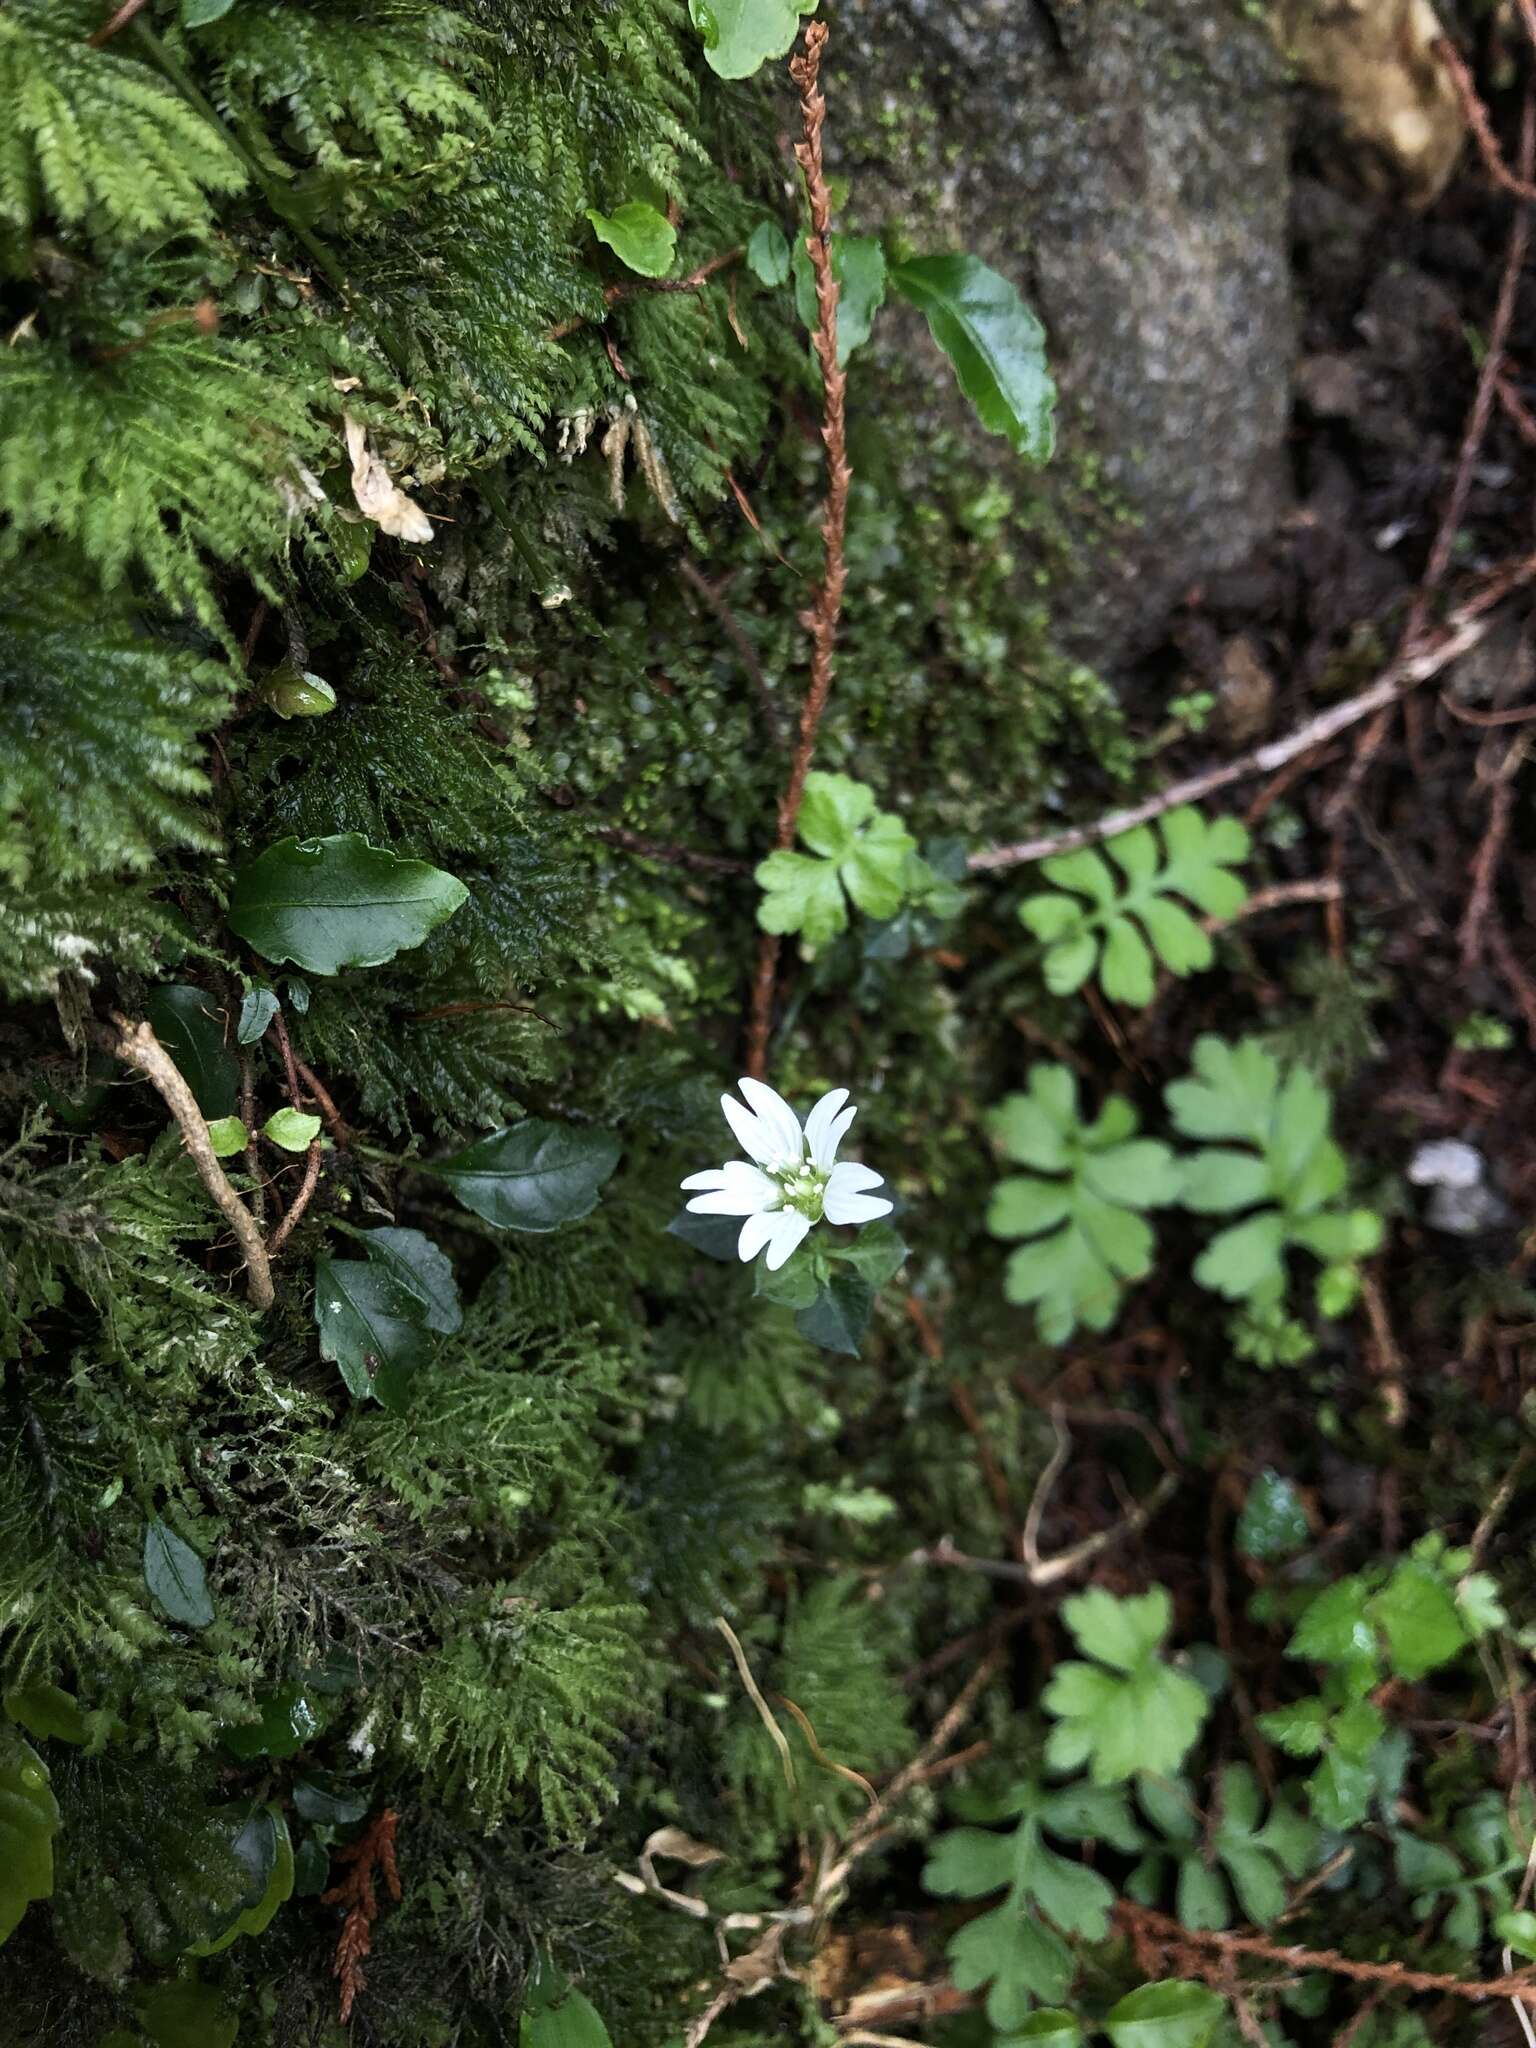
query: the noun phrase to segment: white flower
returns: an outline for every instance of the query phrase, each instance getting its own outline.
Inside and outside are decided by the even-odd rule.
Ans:
[[[695,1194],[686,1207],[693,1213],[744,1217],[737,1250],[742,1261],[751,1262],[766,1246],[769,1271],[783,1266],[817,1221],[859,1225],[890,1213],[892,1202],[869,1191],[884,1185],[882,1176],[862,1164],[835,1164],[838,1147],[857,1114],[843,1088],[825,1094],[811,1109],[803,1125],[785,1100],[764,1083],[745,1077],[737,1084],[748,1108],[728,1094],[721,1098],[722,1111],[748,1158],[689,1176],[681,1185]]]

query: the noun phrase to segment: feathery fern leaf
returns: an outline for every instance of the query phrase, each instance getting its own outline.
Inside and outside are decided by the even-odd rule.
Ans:
[[[14,0],[0,14],[0,103],[7,111],[0,133],[0,224],[22,236],[48,214],[65,226],[83,225],[96,240],[204,230],[210,225],[212,196],[239,191],[247,181],[244,167],[221,133],[191,107],[152,69],[116,48],[92,49],[86,40],[103,18],[95,0]]]

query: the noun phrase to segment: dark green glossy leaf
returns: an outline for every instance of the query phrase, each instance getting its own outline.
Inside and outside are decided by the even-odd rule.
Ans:
[[[146,1015],[156,1035],[187,1082],[205,1119],[215,1120],[232,1114],[236,1110],[239,1082],[239,1060],[225,1044],[224,1016],[213,998],[202,989],[184,984],[154,988],[146,1003]]]
[[[891,284],[925,314],[935,341],[951,360],[959,384],[985,428],[1008,439],[1017,454],[1042,463],[1053,453],[1055,388],[1046,363],[1044,330],[1011,283],[972,255],[956,253],[915,258],[892,269]]]
[[[421,1231],[391,1226],[368,1231],[362,1239],[369,1260],[389,1273],[423,1303],[425,1326],[436,1333],[450,1335],[458,1331],[464,1319],[452,1263],[437,1245]]]
[[[349,1389],[359,1400],[374,1399],[393,1411],[402,1413],[408,1405],[412,1379],[429,1358],[433,1349],[425,1302],[383,1265],[370,1261],[340,1261],[323,1254],[316,1259],[314,1316],[319,1332],[322,1357],[338,1365]]]
[[[146,1531],[143,1562],[144,1574],[149,1591],[168,1616],[183,1626],[199,1629],[210,1625],[216,1617],[201,1558],[171,1527],[157,1516],[150,1519]]]
[[[796,1326],[802,1335],[822,1348],[852,1356],[858,1356],[862,1339],[872,1315],[877,1289],[856,1271],[844,1268],[837,1271],[813,1304],[796,1313]]]
[[[195,29],[219,21],[230,12],[237,0],[180,0],[180,13],[182,25],[189,29]]]
[[[263,1755],[278,1758],[291,1757],[320,1731],[321,1721],[301,1687],[294,1685],[280,1687],[257,1702],[260,1711],[257,1720],[226,1725],[221,1732],[222,1743],[235,1756],[246,1761]]]
[[[237,874],[227,917],[231,928],[267,960],[290,961],[312,973],[331,976],[345,968],[377,966],[420,944],[434,928],[456,913],[469,897],[464,884],[445,871],[374,846],[359,833],[346,833],[318,839],[278,841]]]
[[[332,1779],[317,1775],[296,1781],[293,1790],[294,1805],[301,1817],[318,1825],[347,1826],[361,1820],[368,1810],[367,1794],[338,1784]]]
[[[493,1133],[426,1169],[446,1181],[463,1204],[499,1229],[546,1233],[588,1214],[596,1206],[599,1190],[618,1164],[619,1140],[606,1131],[531,1119]]]
[[[1268,1467],[1253,1480],[1237,1524],[1235,1541],[1239,1552],[1264,1562],[1289,1556],[1304,1547],[1310,1535],[1305,1509],[1292,1482]]]
[[[667,1232],[713,1260],[725,1263],[736,1261],[742,1219],[723,1216],[695,1214],[685,1208],[667,1225]]]

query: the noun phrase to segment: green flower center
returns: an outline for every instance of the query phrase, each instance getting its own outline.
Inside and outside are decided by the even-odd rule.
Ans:
[[[814,1222],[822,1220],[824,1193],[829,1176],[825,1171],[808,1162],[799,1162],[772,1175],[780,1188],[783,1205],[804,1215]]]

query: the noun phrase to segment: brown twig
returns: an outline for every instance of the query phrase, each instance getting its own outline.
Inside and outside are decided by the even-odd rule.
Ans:
[[[1370,687],[1308,720],[1288,734],[1235,759],[1179,781],[1141,802],[1106,814],[1092,822],[1028,840],[978,851],[967,862],[973,872],[995,871],[1027,864],[1111,837],[1184,804],[1199,801],[1251,775],[1271,773],[1311,751],[1438,674],[1485,637],[1491,626],[1484,613],[1516,583],[1536,576],[1536,555],[1521,558],[1453,613],[1446,635],[1434,646],[1398,656]]]
[[[1076,1573],[1113,1544],[1141,1531],[1171,1498],[1179,1483],[1173,1474],[1164,1474],[1144,1500],[1134,1503],[1121,1520],[1105,1530],[1096,1531],[1064,1552],[1030,1562],[982,1559],[960,1551],[946,1537],[937,1544],[912,1552],[906,1562],[917,1565],[942,1566],[968,1570],[992,1579],[1038,1587],[1052,1586]]]
[[[1494,183],[1514,197],[1524,200],[1536,199],[1536,184],[1531,183],[1529,172],[1519,177],[1505,162],[1486,109],[1478,93],[1468,65],[1448,38],[1438,37],[1430,44],[1431,51],[1443,64],[1452,82],[1485,169]]]
[[[794,151],[804,175],[812,225],[805,244],[815,280],[818,316],[814,345],[821,369],[823,389],[822,438],[826,449],[827,485],[822,521],[823,573],[809,608],[800,615],[811,639],[810,682],[803,705],[789,778],[779,805],[777,849],[791,848],[818,731],[831,686],[836,639],[846,575],[845,548],[847,502],[851,473],[847,459],[845,424],[846,375],[838,363],[837,324],[839,289],[833,268],[830,241],[830,194],[823,165],[822,133],[827,105],[817,82],[828,33],[825,22],[814,21],[806,28],[804,52],[790,59],[790,71],[800,97],[804,139]],[[746,1053],[747,1072],[758,1079],[764,1075],[780,941],[776,934],[762,934],[752,989]]]
[[[372,1821],[358,1841],[334,1850],[335,1861],[352,1866],[341,1883],[322,1894],[321,1903],[345,1905],[347,1912],[335,1951],[332,1973],[341,1981],[339,2023],[346,2026],[358,1995],[365,1985],[364,1963],[372,1948],[372,1925],[380,1912],[373,1877],[376,1869],[382,1873],[390,1898],[397,1904],[403,1897],[394,1848],[399,1816],[387,1807]]]
[[[755,692],[771,737],[776,744],[783,745],[786,737],[781,708],[764,674],[756,650],[718,587],[710,582],[692,561],[685,557],[678,562],[678,573],[713,613],[738,655]]]
[[[746,252],[740,246],[718,253],[683,278],[633,279],[609,284],[604,290],[605,305],[610,306],[628,298],[655,292],[670,294],[696,291],[715,274],[738,261]],[[551,341],[563,339],[591,324],[585,317],[577,317],[548,329],[544,338]]]
[[[1536,982],[1520,960],[1506,931],[1498,918],[1492,918],[1489,923],[1486,941],[1489,952],[1501,976],[1513,994],[1520,1009],[1531,1048],[1536,1051]]]
[[[1536,2006],[1536,1983],[1528,1970],[1493,1980],[1469,1980],[1442,1973],[1414,1970],[1398,1962],[1371,1963],[1346,1956],[1337,1950],[1282,1944],[1258,1935],[1190,1929],[1168,1914],[1122,1899],[1114,1907],[1114,1917],[1126,1934],[1141,1934],[1186,1947],[1211,1948],[1229,1955],[1249,1955],[1283,1966],[1288,1972],[1315,1970],[1361,1982],[1383,1983],[1404,1991],[1436,1992],[1474,2002],[1508,1998]]]
[[[594,836],[624,852],[702,873],[724,873],[745,874],[751,871],[752,864],[738,859],[699,852],[657,841],[623,828],[595,828]]]
[[[1449,567],[1465,510],[1477,461],[1488,431],[1513,319],[1518,288],[1529,244],[1530,216],[1524,205],[1516,210],[1510,228],[1499,290],[1474,393],[1463,434],[1451,490],[1439,522],[1421,588],[1421,598],[1437,589]],[[1522,176],[1514,186],[1521,198],[1536,198],[1536,186],[1529,183],[1536,160],[1536,97],[1528,93],[1522,110],[1519,158]]]
[[[274,1228],[267,1241],[268,1256],[277,1257],[310,1203],[319,1181],[321,1162],[321,1145],[316,1139],[307,1148],[303,1180],[293,1202]]]
[[[344,1149],[351,1144],[353,1135],[325,1086],[306,1063],[295,1055],[294,1062],[295,1070],[305,1089],[316,1104],[336,1144]]]
[[[1527,248],[1530,220],[1522,207],[1511,225],[1494,317],[1462,434],[1452,485],[1439,519],[1424,574],[1403,631],[1403,649],[1418,643],[1431,601],[1451,563],[1478,459],[1487,434],[1514,309],[1516,291]],[[1394,704],[1380,709],[1358,744],[1347,773],[1325,808],[1325,822],[1341,830],[1345,814],[1351,809],[1390,727]],[[1536,162],[1536,103],[1528,93],[1522,115],[1520,166],[1527,181]],[[1342,957],[1342,924],[1329,933],[1336,957]],[[1460,60],[1447,43],[1441,48],[1459,68]],[[1481,106],[1473,92],[1471,101],[1481,115]],[[1458,90],[1465,76],[1464,67],[1458,77]]]
[[[146,0],[124,0],[112,16],[87,39],[89,47],[98,49],[130,23],[146,4]]]
[[[245,1262],[251,1304],[260,1311],[272,1306],[275,1296],[268,1254],[253,1216],[229,1181],[208,1137],[207,1124],[188,1085],[147,1021],[133,1023],[119,1013],[111,1013],[114,1035],[105,1037],[106,1048],[145,1077],[161,1097],[181,1131],[183,1140],[207,1191],[231,1226]]]
[[[1486,826],[1473,863],[1471,887],[1459,931],[1460,965],[1463,975],[1471,972],[1480,959],[1498,871],[1513,816],[1516,776],[1530,744],[1530,735],[1521,732],[1510,745],[1494,776]]]

